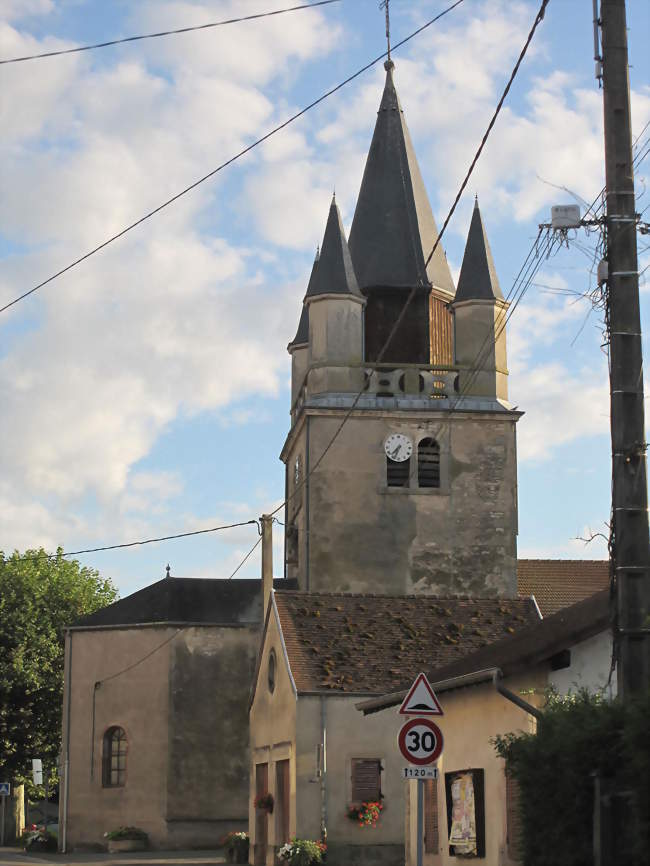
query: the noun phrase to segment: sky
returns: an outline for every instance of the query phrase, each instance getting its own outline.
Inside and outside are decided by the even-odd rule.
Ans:
[[[0,550],[75,550],[169,535],[255,519],[283,501],[284,473],[279,454],[289,426],[289,358],[285,347],[294,335],[316,245],[321,241],[333,189],[349,230],[385,76],[381,62],[306,115],[150,220],[0,315]],[[386,50],[383,19],[376,0],[346,0],[327,6],[247,23],[0,67],[0,306],[34,286],[208,172]],[[518,425],[519,557],[600,558],[607,554],[601,537],[587,545],[578,539],[604,530],[610,509],[609,402],[601,316],[582,295],[593,286],[597,235],[581,232],[543,264],[508,326],[510,400],[525,413]],[[458,277],[475,193],[480,203],[502,289],[506,295],[552,205],[592,201],[603,186],[602,94],[594,77],[592,11],[590,0],[553,0],[443,241],[454,276]],[[468,0],[395,53],[395,79],[438,224],[442,224],[534,19],[539,3],[526,0]],[[287,0],[0,0],[0,59],[283,8]],[[77,557],[113,579],[123,596],[164,576],[167,562],[175,575],[227,578],[255,543],[258,529],[250,525],[199,537]],[[650,136],[650,12],[647,2],[628,0],[633,124],[640,157]],[[394,43],[450,5],[439,0],[391,0]],[[650,206],[649,156],[637,168],[637,211]],[[650,268],[641,282],[643,331],[649,333]],[[236,576],[259,576],[259,547]],[[282,574],[282,527],[275,526],[275,573]],[[650,265],[647,236],[640,236],[641,269]]]

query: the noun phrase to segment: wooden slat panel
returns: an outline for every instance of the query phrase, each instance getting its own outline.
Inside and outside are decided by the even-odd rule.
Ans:
[[[452,315],[445,302],[432,294],[430,298],[429,315],[430,323],[430,364],[448,366],[453,365]]]
[[[424,845],[425,853],[437,854],[440,846],[439,836],[438,815],[438,781],[433,779],[427,779],[424,783],[425,787],[424,816]]]
[[[506,799],[507,821],[507,838],[508,854],[511,859],[520,861],[522,852],[522,828],[520,816],[520,789],[517,780],[506,770]]]
[[[381,764],[378,759],[352,759],[352,798],[353,802],[375,802],[379,801],[381,793],[380,780]]]

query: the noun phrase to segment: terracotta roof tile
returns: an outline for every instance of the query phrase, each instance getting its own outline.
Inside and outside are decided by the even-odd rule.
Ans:
[[[571,560],[519,559],[517,565],[518,592],[525,597],[534,595],[543,616],[545,617],[587,598],[609,586],[609,560]]]
[[[398,689],[414,678],[424,665],[429,669],[445,665],[467,654],[540,621],[530,599],[447,598],[415,596],[403,597],[310,593],[278,591],[275,598],[292,671],[298,692],[329,691],[362,694],[381,694]]]

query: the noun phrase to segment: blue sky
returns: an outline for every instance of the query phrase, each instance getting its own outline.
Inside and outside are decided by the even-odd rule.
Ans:
[[[278,456],[288,428],[289,366],[286,344],[293,337],[316,243],[320,243],[333,187],[349,228],[383,84],[381,64],[248,156],[117,243],[0,316],[0,381],[4,410],[1,417],[0,549],[42,546],[72,550],[198,529],[257,517],[283,499],[283,468]],[[344,0],[339,4],[262,21],[0,68],[3,141],[0,157],[0,307],[205,173],[384,50],[383,17],[375,0]],[[510,399],[526,412],[519,425],[519,556],[601,557],[605,550],[598,541],[586,548],[574,537],[602,528],[610,510],[607,376],[599,316],[584,299],[548,291],[544,286],[584,292],[589,286],[596,239],[585,235],[545,263],[509,325]],[[602,96],[593,77],[591,3],[586,0],[551,0],[545,19],[444,241],[454,275],[458,275],[474,194],[478,193],[502,287],[506,293],[551,205],[575,200],[561,186],[590,202],[602,186]],[[535,15],[537,2],[469,0],[395,54],[395,78],[438,223],[442,223]],[[203,2],[59,0],[0,0],[0,56],[9,57],[283,7],[282,0],[207,0]],[[169,560],[174,574],[227,577],[256,540],[255,526],[209,536],[80,558],[114,578],[123,595],[162,576]],[[650,119],[650,14],[647,3],[628,2],[634,134]],[[438,0],[391,0],[394,42],[449,5]],[[637,169],[638,210],[650,204],[645,188],[650,157]],[[254,555],[239,575],[257,576],[260,562]],[[645,333],[650,283],[641,288]]]

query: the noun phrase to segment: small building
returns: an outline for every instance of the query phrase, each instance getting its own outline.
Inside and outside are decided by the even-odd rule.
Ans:
[[[507,777],[505,763],[496,753],[492,738],[519,730],[534,731],[538,709],[550,684],[563,694],[580,687],[614,693],[608,591],[603,591],[489,646],[442,667],[431,665],[429,677],[445,713],[436,720],[444,736],[444,750],[437,763],[439,779],[410,782],[404,811],[407,825],[406,866],[416,864],[418,783],[423,786],[424,804],[423,848],[424,866],[453,866],[460,856],[478,857],[487,866],[508,866],[519,862],[518,792],[515,781]],[[386,733],[394,729],[394,710],[403,700],[406,690],[357,704],[367,716],[369,734],[376,735],[376,712],[384,716]],[[459,845],[452,844],[464,818],[465,842]]]
[[[215,847],[225,831],[248,828],[248,697],[260,640],[262,600],[259,580],[215,580],[167,577],[82,619],[67,631],[62,746],[62,775],[60,805],[60,843],[68,850],[101,846],[104,832],[131,824],[146,831],[153,848]]]
[[[364,719],[355,708],[361,698],[396,690],[419,672],[423,658],[435,659],[437,668],[539,621],[538,610],[531,599],[403,597],[277,591],[270,598],[250,708],[250,774],[249,821],[251,862],[263,866],[274,864],[278,848],[291,837],[328,840],[328,864],[342,866],[357,863],[397,866],[404,863],[405,833],[405,785],[395,741],[399,725],[396,711]],[[367,801],[380,801],[384,807],[376,827],[361,827],[347,816],[349,809]],[[269,792],[275,800],[273,814],[255,808],[256,798]]]

